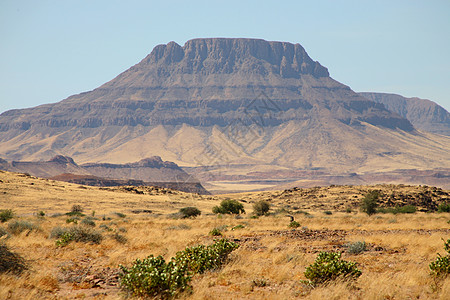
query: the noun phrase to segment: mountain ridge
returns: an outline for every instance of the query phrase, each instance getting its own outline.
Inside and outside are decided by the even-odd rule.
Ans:
[[[254,172],[291,169],[311,170],[318,169],[333,173],[357,173],[403,169],[424,170],[450,166],[449,158],[450,138],[415,129],[409,120],[386,108],[384,104],[367,99],[330,77],[327,69],[310,58],[301,45],[252,39],[211,39],[189,40],[183,47],[173,42],[155,47],[143,60],[96,89],[70,97],[60,102],[29,109],[11,111],[0,115],[0,156],[12,160],[35,160],[48,159],[58,154],[70,156],[83,164],[92,163],[127,164],[150,156],[160,156],[183,167],[205,168],[210,177],[221,175],[239,176]]]

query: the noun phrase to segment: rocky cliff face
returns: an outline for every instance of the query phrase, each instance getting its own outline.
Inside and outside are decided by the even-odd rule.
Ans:
[[[277,104],[278,109],[273,115],[269,125],[278,125],[291,120],[297,120],[299,115],[308,115],[313,107],[334,111],[334,117],[348,123],[351,120],[357,122],[361,121],[390,128],[399,128],[409,131],[414,129],[408,121],[388,111],[382,106],[357,95],[347,87],[331,79],[327,69],[311,59],[301,45],[282,42],[270,42],[252,39],[197,39],[189,41],[182,47],[173,42],[155,47],[151,53],[139,63],[112,80],[93,91],[73,96],[57,104],[40,106],[32,109],[7,111],[0,117],[0,131],[4,132],[9,130],[26,131],[33,127],[56,128],[76,127],[81,128],[96,128],[110,126],[138,126],[176,125],[187,124],[193,126],[225,126],[234,120],[244,117],[244,108],[253,100],[263,95]],[[294,110],[295,114],[287,113]]]
[[[8,111],[0,115],[0,156],[12,160],[43,160],[60,153],[73,157],[80,163],[102,163],[123,164],[156,155],[186,167],[208,167],[226,166],[229,174],[272,169],[324,169],[335,172],[360,171],[401,168],[431,168],[448,164],[450,140],[417,132],[407,119],[389,110],[382,104],[363,97],[330,77],[327,69],[311,59],[299,44],[251,39],[194,39],[181,46],[173,42],[155,47],[151,53],[137,64],[95,90],[72,96],[58,103],[39,106],[34,108]],[[96,169],[101,173],[120,168],[115,166],[96,165]],[[120,167],[130,177],[127,167]]]
[[[358,93],[364,97],[375,102],[383,104],[388,109],[409,120],[415,128],[434,133],[450,136],[450,113],[445,110],[445,109],[434,102],[429,100],[417,98],[407,98],[396,94],[380,93],[374,93],[364,92],[366,93]]]

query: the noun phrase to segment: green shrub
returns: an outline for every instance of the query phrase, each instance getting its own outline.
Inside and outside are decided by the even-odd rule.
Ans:
[[[78,217],[72,217],[74,218],[70,218],[66,219],[66,223],[72,223],[77,224],[79,219]]]
[[[25,261],[21,256],[10,251],[6,245],[2,244],[0,244],[0,273],[3,273],[10,272],[15,274],[18,275],[28,268]]]
[[[155,257],[152,255],[143,260],[137,259],[130,269],[120,265],[121,272],[120,276],[120,283],[123,289],[130,291],[135,296],[167,299],[172,298],[184,291],[192,289],[189,283],[193,275],[218,268],[225,262],[227,257],[238,245],[225,239],[222,239],[209,246],[200,245],[193,247],[189,247],[184,250],[179,252],[167,263],[162,256]]]
[[[203,273],[207,270],[213,270],[219,268],[225,261],[230,253],[234,250],[238,248],[237,244],[226,239],[219,239],[221,240],[216,240],[214,244],[208,246],[200,245],[186,248],[186,249],[177,253],[174,259],[173,259],[177,266],[181,266],[193,274],[199,273],[199,274]]]
[[[123,213],[117,212],[115,212],[116,215],[121,218],[125,218],[127,216]]]
[[[262,216],[268,214],[270,209],[270,204],[269,202],[264,200],[262,200],[255,202],[253,205],[253,210],[254,214],[258,216]]]
[[[4,209],[0,210],[0,222],[4,223],[5,222],[6,222],[14,217],[14,213],[13,210],[9,209]]]
[[[219,228],[216,228],[212,229],[209,233],[209,235],[214,236],[222,236],[222,232]]]
[[[314,263],[306,268],[304,275],[308,279],[307,283],[313,286],[324,284],[337,279],[350,280],[354,280],[358,278],[362,273],[357,267],[355,262],[348,262],[340,259],[341,255],[340,253],[330,252],[320,252]]]
[[[175,296],[179,293],[191,287],[189,285],[191,276],[187,274],[187,270],[177,266],[171,261],[167,263],[162,256],[155,257],[152,255],[143,260],[137,259],[129,270],[123,266],[119,266],[122,272],[120,275],[120,283],[122,288],[126,289],[136,296],[167,299]]]
[[[348,253],[356,255],[366,251],[366,243],[363,241],[358,241],[356,242],[347,244],[346,247],[347,247],[347,251]]]
[[[213,213],[218,214],[236,214],[245,213],[245,211],[243,205],[237,201],[232,199],[226,199],[221,202],[220,206],[216,206],[212,208]]]
[[[300,227],[300,223],[294,220],[293,222],[292,220],[288,226],[291,228],[296,228]]]
[[[377,211],[381,213],[404,214],[402,213],[414,213],[417,211],[417,207],[413,205],[403,205],[405,206],[400,206],[384,208],[379,208]]]
[[[56,246],[65,246],[72,241],[78,242],[93,243],[98,244],[102,241],[103,237],[100,233],[90,228],[84,227],[77,226],[73,227],[67,228],[62,228],[58,227],[53,229],[50,237],[60,239],[56,241]]]
[[[446,240],[448,241],[443,240],[444,242],[444,248],[447,253],[447,255],[445,256],[441,256],[438,252],[438,256],[435,261],[431,262],[429,266],[432,275],[437,276],[445,276],[449,274],[450,274],[450,239]]]
[[[45,212],[41,210],[41,212],[40,210],[37,214],[38,217],[44,217],[46,215]]]
[[[332,215],[332,212],[328,210],[323,212],[325,213],[323,214],[328,215]]]
[[[195,207],[184,207],[179,210],[179,214],[181,215],[181,218],[193,218],[198,216],[201,215],[201,211],[197,208]]]
[[[8,231],[13,234],[16,235],[21,233],[26,230],[31,231],[37,227],[33,224],[27,221],[19,220],[17,220],[13,222],[8,224]]]
[[[376,213],[376,209],[378,205],[378,200],[381,195],[381,193],[377,190],[373,190],[369,192],[368,192],[361,201],[360,206],[361,210],[369,215],[375,214]]]
[[[450,212],[450,203],[441,203],[438,207],[437,211],[440,213],[446,212]]]
[[[231,230],[234,230],[241,229],[245,228],[245,226],[241,224],[240,224],[238,225],[237,225],[231,228]]]

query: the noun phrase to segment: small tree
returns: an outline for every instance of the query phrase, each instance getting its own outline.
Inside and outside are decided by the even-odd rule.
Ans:
[[[255,202],[253,205],[254,214],[258,216],[262,216],[267,214],[269,212],[270,208],[270,204],[269,202],[264,200],[262,200]]]
[[[218,214],[235,214],[246,213],[242,204],[235,200],[230,199],[226,199],[221,202],[220,206],[216,206],[212,208],[213,213]]]
[[[378,200],[380,196],[380,192],[376,190],[371,190],[373,191],[368,192],[361,201],[361,210],[369,215],[375,214],[376,213],[376,209],[378,205]]]
[[[195,217],[201,215],[201,211],[198,208],[194,207],[183,207],[185,208],[181,208],[179,212],[180,213],[182,218],[186,218]]]

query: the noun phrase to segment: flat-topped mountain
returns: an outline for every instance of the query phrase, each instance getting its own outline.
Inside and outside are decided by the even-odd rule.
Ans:
[[[61,154],[70,156],[80,163],[105,163],[124,164],[152,156],[161,156],[183,167],[201,168],[193,171],[211,178],[245,176],[250,173],[286,170],[320,170],[333,173],[386,171],[400,169],[428,169],[450,166],[450,138],[416,130],[406,118],[387,109],[385,105],[365,98],[330,77],[327,69],[309,57],[304,48],[298,44],[250,39],[209,38],[189,40],[183,47],[173,42],[155,47],[151,53],[140,62],[95,90],[72,96],[60,102],[26,109],[8,111],[0,115],[0,156],[10,160],[42,160]]]

